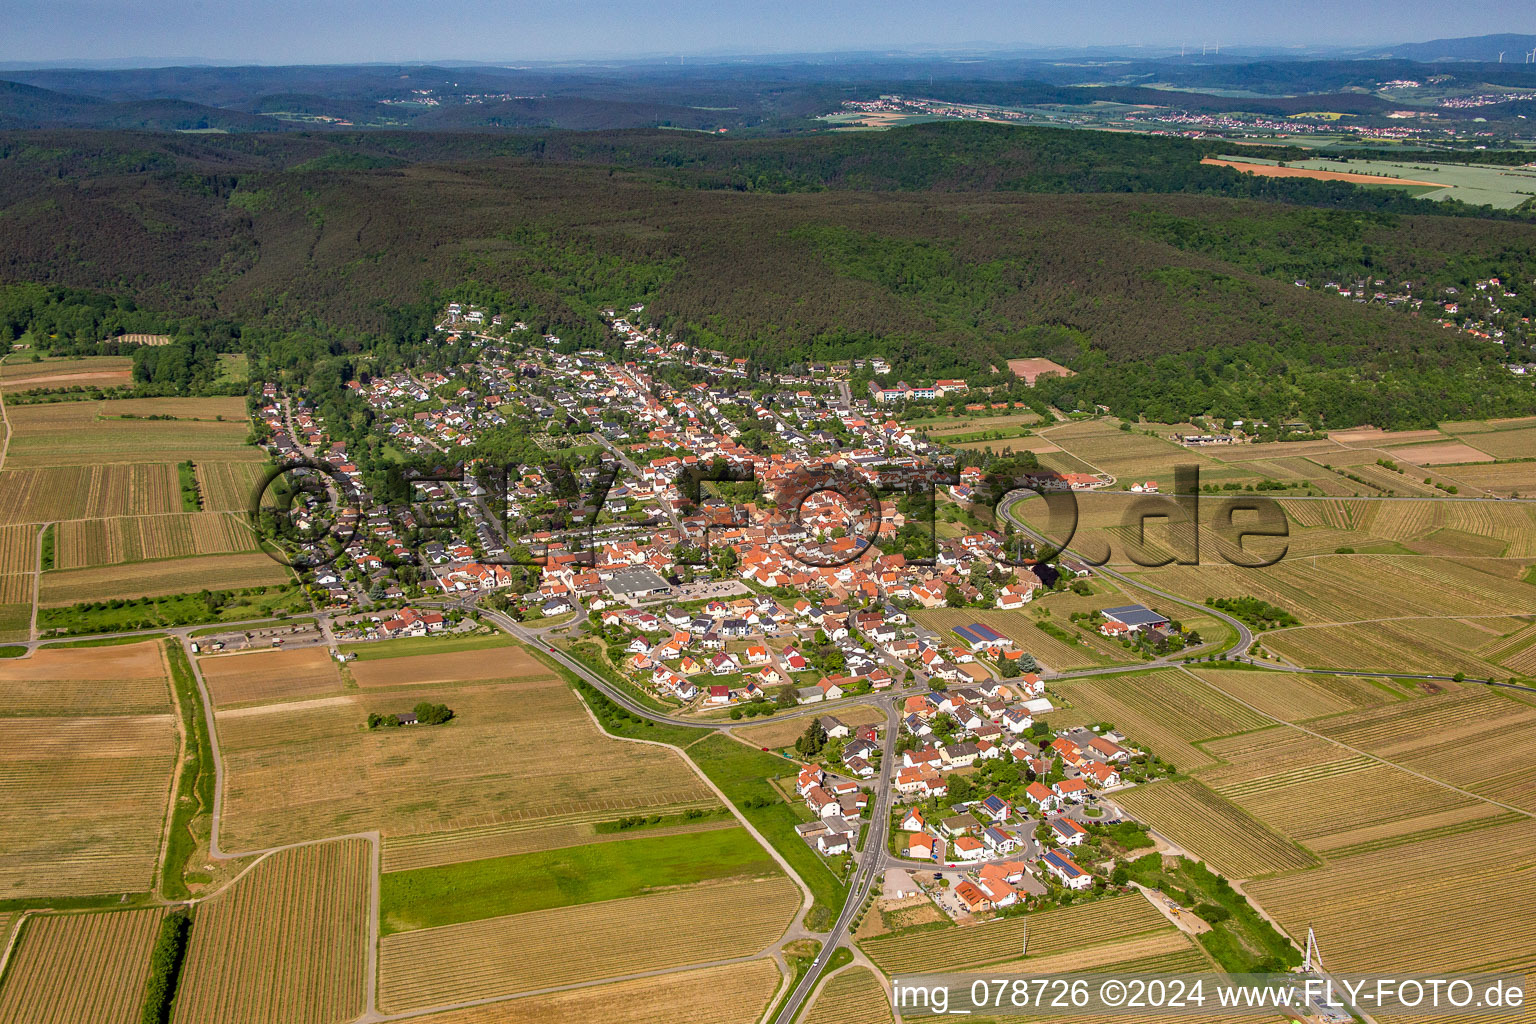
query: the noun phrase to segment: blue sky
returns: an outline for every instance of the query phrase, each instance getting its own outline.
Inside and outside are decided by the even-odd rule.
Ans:
[[[963,47],[982,42],[997,46],[1168,45],[1341,45],[1382,44],[1504,32],[1536,32],[1536,5],[1527,0],[1373,0],[1079,0],[1043,3],[1026,0],[952,0],[948,3],[879,0],[501,0],[0,0],[0,61],[54,61],[138,58],[167,63],[191,58],[259,63],[331,63],[460,59],[509,62],[590,57]]]

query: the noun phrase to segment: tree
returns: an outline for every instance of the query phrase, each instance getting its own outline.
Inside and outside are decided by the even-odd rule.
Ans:
[[[454,711],[445,705],[422,701],[415,706],[414,710],[419,724],[434,725],[446,723],[454,717]]]
[[[821,752],[827,741],[827,735],[825,730],[818,719],[813,719],[802,735],[796,742],[796,751],[803,757],[807,759],[813,758]]]

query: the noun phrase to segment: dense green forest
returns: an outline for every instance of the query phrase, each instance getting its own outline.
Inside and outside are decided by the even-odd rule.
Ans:
[[[1079,372],[1041,387],[1056,403],[1171,421],[1202,413],[1402,426],[1455,417],[1536,412],[1536,391],[1501,370],[1502,349],[1411,315],[1295,287],[1293,279],[1376,277],[1426,292],[1492,275],[1526,283],[1536,277],[1536,226],[1350,185],[1248,177],[1199,164],[1202,148],[1184,140],[969,124],[930,124],[885,133],[735,142],[663,132],[500,136],[209,136],[11,134],[0,141],[0,278],[110,294],[68,314],[42,305],[0,320],[14,334],[52,317],[61,340],[151,329],[174,334],[183,354],[141,358],[140,380],[195,378],[212,351],[252,351],[254,374],[300,374],[317,397],[360,369],[389,369],[421,356],[434,308],[453,296],[487,303],[575,345],[611,345],[596,310],[643,301],[652,321],[685,340],[749,357],[757,370],[859,355],[885,355],[901,377],[965,376],[976,385],[999,384],[1008,357],[1047,354]]]

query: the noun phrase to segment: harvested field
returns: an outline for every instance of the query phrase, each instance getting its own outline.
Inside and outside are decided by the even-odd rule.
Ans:
[[[29,659],[0,660],[0,716],[33,715],[95,715],[168,713],[170,709],[168,674],[159,640],[144,643],[94,648],[38,648]]]
[[[712,795],[679,755],[666,749],[614,740],[600,732],[564,682],[543,678],[496,685],[356,695],[299,705],[269,705],[254,714],[236,710],[218,715],[218,734],[226,759],[225,838],[233,848],[256,848],[375,828],[390,836],[437,832],[603,811],[610,817],[632,812],[698,806]],[[367,731],[366,714],[407,709],[422,699],[449,703],[457,717],[444,726]]]
[[[29,574],[36,571],[38,550],[38,527],[29,525],[0,526],[0,576],[12,574]]]
[[[243,400],[236,398],[156,398],[106,401],[67,402],[17,406],[7,412],[14,433],[5,465],[16,469],[164,461],[170,463],[203,458],[260,461],[266,457],[259,449],[245,444],[249,429]],[[168,416],[174,419],[148,419],[152,416]]]
[[[853,966],[839,973],[824,983],[804,1019],[806,1024],[889,1024],[893,1019],[889,997],[874,973],[865,967]]]
[[[147,891],[154,874],[177,745],[172,716],[121,716],[92,718],[0,718],[0,891],[13,898]]]
[[[965,971],[988,965],[1017,961],[1026,927],[1030,938],[1028,963],[1036,959],[1165,931],[1175,931],[1174,926],[1138,893],[1007,919],[977,927],[955,927],[874,937],[860,943],[865,952],[887,975]]]
[[[1388,760],[1494,800],[1536,811],[1536,707],[1490,689],[1470,689],[1442,694],[1407,703],[1368,709],[1317,723],[1317,731]],[[1475,745],[1476,756],[1467,757],[1467,750]]]
[[[1112,722],[1137,745],[1146,748],[1185,771],[1212,763],[1211,756],[1192,745],[1193,741],[1251,731],[1271,724],[1269,720],[1246,708],[1215,689],[1179,670],[1161,670],[1153,672],[1056,681],[1055,688],[1073,704],[1070,710],[1054,712],[1054,716],[1074,722]]]
[[[210,461],[205,459],[196,462],[196,475],[202,496],[205,510],[247,512],[251,509],[257,486],[265,477],[269,467],[261,463],[249,461]]]
[[[130,1024],[138,1019],[148,974],[149,957],[165,909],[153,907],[134,910],[36,916],[27,920],[0,990],[0,1024]]]
[[[293,581],[291,569],[262,553],[202,556],[48,572],[43,575],[39,596],[39,605],[53,607],[112,598],[154,597],[211,590],[234,590],[284,584]]]
[[[1116,800],[1134,815],[1183,848],[1191,851],[1224,875],[1236,878],[1251,878],[1315,865],[1316,861],[1308,852],[1283,838],[1197,782],[1187,781],[1144,785],[1116,794]]]
[[[368,931],[370,848],[365,840],[345,840],[278,852],[256,865],[248,874],[198,907],[172,1019],[179,1024],[237,1020],[249,1024],[329,1024],[354,1018],[363,1012]]]
[[[1444,183],[1421,181],[1377,175],[1325,170],[1317,170],[1298,167],[1282,167],[1272,164],[1242,162],[1205,157],[1201,164],[1229,167],[1244,173],[1251,173],[1263,177],[1290,178],[1306,178],[1318,180],[1343,181],[1358,184],[1376,184],[1406,186],[1429,186],[1437,188],[1445,187]]]
[[[1371,973],[1408,969],[1418,974],[1452,971],[1529,969],[1533,963],[1529,932],[1518,923],[1536,896],[1536,822],[1526,819],[1476,833],[1477,856],[1467,856],[1467,836],[1452,835],[1348,858],[1316,870],[1252,883],[1247,890],[1295,937],[1314,927],[1320,948],[1328,951],[1332,971]],[[1480,922],[1477,928],[1445,927],[1448,906],[1458,919]]]
[[[1346,446],[1368,448],[1386,445],[1408,444],[1441,440],[1446,439],[1438,430],[1432,429],[1390,431],[1371,426],[1361,426],[1327,432],[1329,439]]]
[[[313,647],[291,650],[267,650],[199,658],[199,666],[215,705],[222,708],[241,704],[290,699],[340,691],[342,687],[340,672],[326,647]]]
[[[57,525],[56,567],[61,570],[200,555],[255,552],[258,548],[255,534],[243,520],[232,515],[205,512],[173,515],[66,521]]]
[[[764,958],[742,963],[697,969],[543,995],[498,1001],[484,1006],[409,1018],[412,1024],[546,1024],[551,1021],[600,1021],[604,1024],[753,1024],[762,1014],[782,977],[772,959]]]
[[[1340,452],[1343,447],[1330,440],[1309,440],[1311,441],[1275,442],[1235,445],[1208,449],[1208,453],[1214,458],[1224,462],[1276,459],[1297,456],[1317,457],[1321,461],[1329,461],[1327,454]]]
[[[442,685],[465,682],[511,679],[556,679],[556,674],[521,646],[510,645],[480,650],[456,651],[443,654],[423,654],[373,660],[360,660],[349,664],[349,670],[359,686],[366,688],[382,688],[406,685]]]
[[[1317,737],[1293,729],[1277,728],[1241,737],[1213,741],[1205,747],[1226,763],[1199,773],[1200,781],[1263,823],[1327,857],[1345,856],[1365,845],[1386,845],[1419,833],[1452,828],[1476,828],[1502,813],[1500,809]],[[1329,807],[1329,813],[1317,813],[1321,806]]]
[[[755,746],[772,748],[790,745],[805,732],[806,725],[804,719],[783,719],[764,724],[735,730],[737,736]],[[833,704],[827,706],[826,714],[836,718],[851,727],[884,723],[886,715],[876,707],[868,704],[855,704],[843,706]]]
[[[383,872],[411,870],[426,867],[645,837],[696,833],[736,827],[736,819],[730,817],[598,834],[594,826],[597,822],[612,820],[612,812],[593,811],[573,816],[572,820],[550,819],[485,826],[445,833],[434,833],[394,837],[385,841],[383,857]],[[699,809],[718,809],[718,802],[701,802]]]
[[[1274,673],[1201,668],[1192,669],[1196,675],[1215,688],[1274,717],[1287,721],[1300,721],[1386,702],[1394,699],[1393,694],[1369,680],[1358,677],[1322,675],[1313,676],[1290,674],[1278,678]]]
[[[0,523],[37,523],[60,520],[172,513],[181,511],[180,491],[174,464],[163,463],[56,466],[31,469],[14,469],[12,459],[7,457],[5,470],[0,473]]]
[[[114,387],[132,384],[132,359],[124,356],[94,356],[79,358],[45,359],[39,362],[21,361],[8,361],[0,365],[0,392],[10,393],[47,388],[62,388],[83,385],[98,387]]]
[[[1007,361],[1008,370],[1016,376],[1024,379],[1028,385],[1033,386],[1041,375],[1073,376],[1075,372],[1049,359],[1039,357],[1011,359]]]
[[[684,965],[692,961],[747,956],[779,938],[801,904],[800,891],[786,876],[769,880],[702,885],[657,894],[509,916],[387,936],[380,942],[380,1007],[389,1012]],[[548,941],[559,934],[565,955],[548,956]]]
[[[1449,441],[1441,443],[1408,445],[1400,448],[1392,448],[1389,454],[1395,459],[1421,466],[1450,464],[1492,462],[1493,457],[1463,442],[1457,441]]]

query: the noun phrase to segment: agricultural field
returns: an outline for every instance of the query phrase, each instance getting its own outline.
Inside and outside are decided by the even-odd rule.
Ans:
[[[1193,743],[1202,740],[1255,730],[1273,723],[1179,669],[1055,681],[1054,688],[1072,704],[1070,710],[1053,712],[1053,717],[1068,716],[1072,722],[1111,722],[1135,743],[1186,771],[1214,762],[1212,757]]]
[[[76,569],[54,570],[43,575],[39,595],[40,606],[55,607],[114,598],[156,597],[209,590],[237,590],[284,584],[292,581],[292,570],[262,553],[201,556]]]
[[[0,603],[10,603],[30,605],[35,578],[35,573],[19,574],[0,575]]]
[[[734,730],[735,735],[755,746],[774,748],[792,745],[796,739],[803,735],[809,723],[809,718],[788,718]],[[852,727],[883,723],[887,717],[881,710],[871,704],[854,704],[840,705],[835,703],[827,705],[825,713]]]
[[[758,842],[744,829],[738,827],[672,835],[633,834],[619,842],[594,844],[385,874],[382,879],[381,927],[384,934],[442,926],[490,918],[647,895],[669,889],[728,880],[767,879],[782,876],[782,871]]]
[[[753,1024],[759,1019],[781,980],[781,973],[771,959],[763,958],[740,963],[688,970],[541,995],[500,1000],[478,1007],[411,1017],[412,1024],[546,1024],[551,1021],[600,1021],[604,1024]]]
[[[1271,673],[1198,667],[1190,671],[1213,687],[1276,718],[1288,721],[1298,721],[1374,705],[1402,698],[1403,694],[1394,692],[1388,684],[1359,677],[1289,674],[1280,678]]]
[[[133,463],[57,466],[23,469],[12,468],[13,460],[7,457],[5,470],[0,473],[0,524],[22,523],[176,513],[181,511],[180,490],[175,466],[168,463]]]
[[[1317,862],[1307,851],[1281,837],[1196,781],[1142,785],[1118,794],[1115,799],[1131,813],[1176,844],[1194,853],[1218,872],[1233,878],[1249,878],[1312,866]]]
[[[1450,676],[1459,672],[1480,678],[1498,677],[1509,674],[1497,666],[1469,652],[1488,638],[1464,621],[1452,619],[1411,619],[1399,621],[1375,621],[1336,626],[1297,627],[1265,633],[1263,643],[1266,648],[1302,667],[1428,673]]]
[[[1078,639],[1079,643],[1068,643],[1039,628],[1027,610],[1006,611],[968,608],[936,608],[915,611],[912,616],[918,623],[938,632],[949,642],[959,642],[950,630],[980,621],[1013,640],[1018,648],[1031,653],[1042,664],[1057,671],[1130,663],[1140,659],[1101,637],[1085,632],[1063,621],[1056,624]]]
[[[22,641],[30,639],[30,627],[31,603],[0,603],[0,642],[9,641]],[[0,578],[0,586],[5,586],[11,581],[7,578]]]
[[[860,942],[865,953],[888,976],[910,973],[958,972],[1017,960],[1026,928],[1029,934],[1029,964],[1037,959],[1175,930],[1173,925],[1138,892],[1038,913],[1005,919],[979,927],[949,927],[879,936]]]
[[[196,475],[205,510],[217,512],[233,511],[245,513],[249,511],[258,486],[269,471],[269,467],[258,461],[213,461],[203,460],[195,463]]]
[[[10,359],[0,364],[0,392],[9,393],[41,389],[55,389],[72,387],[105,388],[132,385],[132,358],[124,356],[91,356],[87,357],[46,358],[36,361]]]
[[[38,541],[38,527],[29,525],[0,526],[0,576],[15,574],[29,574],[35,572],[37,565]]]
[[[118,646],[74,649],[41,647],[28,659],[0,660],[0,716],[41,715],[135,715],[168,713],[171,708],[167,666],[158,640]]]
[[[365,997],[365,962],[369,930],[370,846],[365,840],[346,840],[281,851],[260,862],[248,873],[198,907],[172,1018],[178,1024],[239,1020],[251,1024],[333,1024],[362,1014]]]
[[[1474,205],[1488,204],[1496,209],[1512,209],[1527,201],[1536,189],[1536,172],[1523,168],[1415,162],[1411,159],[1403,161],[1357,160],[1340,161],[1323,158],[1289,161],[1287,168],[1278,168],[1264,161],[1253,161],[1253,169],[1262,174],[1303,174],[1310,172],[1319,177],[1326,175],[1341,180],[1358,180],[1358,176],[1379,179],[1378,184],[1401,186],[1435,186],[1423,190],[1418,197],[1431,200],[1454,199]]]
[[[712,803],[708,790],[679,755],[666,749],[614,740],[601,733],[566,684],[542,675],[510,682],[364,694],[220,712],[217,731],[226,760],[225,836],[231,847],[256,848],[375,828],[391,837],[551,818],[584,811],[604,811],[607,817]],[[423,699],[448,703],[456,718],[443,726],[368,731],[364,726],[368,713],[407,710]]]
[[[1245,888],[1295,937],[1312,927],[1329,966],[1333,971],[1386,973],[1408,967],[1417,974],[1432,975],[1438,971],[1529,970],[1533,962],[1529,933],[1520,922],[1536,895],[1536,822],[1524,819],[1476,832],[1475,856],[1468,856],[1468,836],[1454,834],[1343,859],[1319,869],[1255,882]],[[1447,926],[1455,921],[1479,922],[1476,928]]]
[[[374,659],[361,658],[349,664],[349,670],[358,685],[365,688],[385,688],[406,685],[440,685],[508,679],[556,679],[554,672],[537,659],[524,647],[511,643],[498,642],[494,647],[455,651],[445,646],[446,653],[426,653]],[[451,645],[453,640],[427,640],[425,650],[431,650],[434,644]]]
[[[176,725],[172,715],[69,717],[52,714],[39,717],[0,717],[0,891],[10,898],[137,892],[149,889],[154,874],[177,749]]]
[[[149,958],[165,908],[151,907],[133,910],[32,916],[25,921],[13,958],[0,985],[0,1024],[80,1024],[102,1022],[127,1024],[138,1019],[148,976]]]
[[[250,432],[243,400],[238,398],[156,398],[103,401],[67,402],[16,406],[7,410],[13,433],[6,464],[8,469],[98,465],[103,463],[178,462],[187,460],[262,461],[266,456],[258,449],[245,443]],[[148,419],[152,416],[175,417],[170,419]]]
[[[1536,588],[1516,577],[1520,564],[1486,559],[1451,560],[1413,556],[1357,554],[1291,558],[1264,569],[1216,565],[1166,567],[1137,574],[1138,581],[1198,601],[1210,597],[1251,596],[1286,609],[1304,624],[1326,624],[1415,617],[1505,616],[1536,612]]]
[[[669,810],[665,818],[680,818],[689,810],[705,811],[706,817],[699,820],[680,820],[672,824],[647,825],[643,830],[597,832],[597,823],[615,821],[612,812],[594,811],[522,822],[512,822],[441,833],[430,833],[392,837],[384,841],[383,870],[387,873],[489,858],[508,857],[607,842],[621,842],[641,836],[682,835],[737,827],[734,817],[711,816],[723,812],[718,802],[701,801],[697,807]]]
[[[191,556],[256,552],[258,548],[256,536],[243,520],[232,515],[204,512],[170,515],[65,521],[57,526],[55,566],[61,570]]]
[[[809,1011],[805,1015],[805,1024],[889,1024],[893,1019],[889,998],[879,979],[867,968],[854,966],[840,972],[824,983]]]
[[[1458,465],[1445,468],[1445,472],[1460,484],[1502,496],[1529,497],[1536,493],[1536,461],[1528,462],[1489,463],[1478,465]]]
[[[310,697],[342,691],[342,679],[336,663],[324,646],[289,650],[267,650],[201,657],[198,664],[214,704],[219,707]]]
[[[1536,707],[1494,689],[1478,688],[1438,695],[1418,701],[1363,710],[1316,723],[1316,730],[1334,739],[1485,797],[1529,810],[1536,809]],[[1468,756],[1468,749],[1476,749],[1476,756]]]
[[[1224,763],[1199,773],[1198,780],[1254,818],[1331,860],[1375,847],[1399,844],[1417,836],[1483,828],[1503,813],[1501,809],[1314,735],[1279,726],[1262,732],[1207,743],[1205,748]]]
[[[1468,439],[1468,443],[1499,459],[1524,458],[1536,457],[1536,425],[1512,429],[1505,429],[1478,434]]]
[[[753,955],[780,937],[801,904],[801,892],[785,875],[770,880],[705,884],[656,894],[508,916],[386,936],[380,942],[380,1008],[389,1012],[656,970],[701,961]],[[548,942],[551,936],[560,935],[561,955],[549,956]]]

